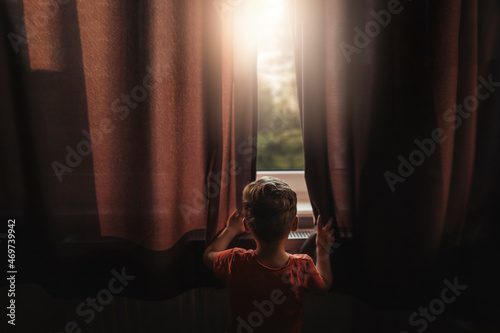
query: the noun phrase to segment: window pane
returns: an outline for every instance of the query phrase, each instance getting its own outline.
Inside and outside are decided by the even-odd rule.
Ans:
[[[284,0],[263,0],[259,17],[258,66],[258,83],[259,89],[258,94],[259,120],[257,166],[257,170],[304,170],[303,146],[300,125],[294,62],[293,44],[291,27]]]

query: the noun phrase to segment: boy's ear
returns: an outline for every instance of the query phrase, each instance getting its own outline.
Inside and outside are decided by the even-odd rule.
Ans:
[[[249,227],[245,218],[243,218],[244,228],[245,228],[245,232],[250,233],[251,233],[251,231]]]
[[[294,219],[292,226],[291,231],[296,231],[298,228],[298,224],[299,220],[297,215]]]

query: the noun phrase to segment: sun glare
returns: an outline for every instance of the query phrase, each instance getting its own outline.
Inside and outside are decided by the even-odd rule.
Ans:
[[[259,40],[265,38],[266,35],[270,35],[274,34],[279,30],[283,23],[284,14],[285,8],[285,0],[258,0],[257,10],[258,14],[256,22],[257,24],[257,32]]]
[[[259,0],[255,2],[255,8],[252,33],[258,48],[258,65],[259,81],[266,81],[272,88],[275,93],[288,72],[293,71],[294,67],[293,47],[290,29],[286,7],[286,0]]]

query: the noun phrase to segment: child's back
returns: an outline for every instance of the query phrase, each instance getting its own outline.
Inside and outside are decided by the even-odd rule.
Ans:
[[[268,267],[258,261],[253,250],[247,250],[236,248],[221,252],[217,255],[213,266],[215,275],[227,281],[228,290],[230,297],[232,315],[230,332],[300,332],[306,290],[313,292],[320,292],[323,285],[323,280],[317,271],[310,257],[306,255],[290,255],[288,263],[279,268]]]

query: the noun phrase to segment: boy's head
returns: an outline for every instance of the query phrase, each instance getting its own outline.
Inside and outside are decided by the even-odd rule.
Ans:
[[[243,212],[245,220],[257,240],[265,242],[271,242],[279,240],[287,236],[291,229],[297,213],[297,200],[296,193],[286,183],[279,179],[271,177],[263,177],[245,186],[243,193]]]

